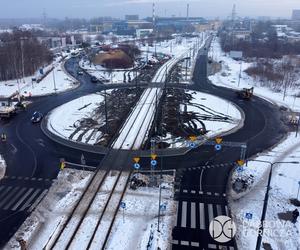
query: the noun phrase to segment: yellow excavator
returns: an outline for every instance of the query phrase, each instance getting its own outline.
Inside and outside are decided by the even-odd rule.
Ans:
[[[237,96],[242,99],[246,100],[250,100],[253,96],[254,87],[250,88],[244,88],[241,90],[236,92]]]

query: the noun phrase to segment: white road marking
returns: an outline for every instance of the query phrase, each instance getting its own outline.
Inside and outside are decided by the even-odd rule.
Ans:
[[[17,200],[27,188],[23,187],[13,198],[14,199],[11,199],[9,203],[4,207],[4,210],[6,210],[13,204],[17,201]]]
[[[222,210],[221,205],[218,204],[217,207],[217,216],[222,215]]]
[[[11,210],[15,211],[20,205],[27,197],[34,189],[35,188],[30,188],[25,194],[15,205]]]
[[[199,242],[191,242],[191,246],[195,247],[199,247],[200,246]]]
[[[199,207],[200,219],[200,229],[205,230],[205,216],[204,207],[204,203],[199,203]]]
[[[181,245],[188,246],[189,246],[189,242],[187,241],[181,241]]]
[[[43,191],[32,205],[30,208],[30,211],[32,211],[39,203],[44,197],[48,191],[48,189],[47,189]]]
[[[227,205],[225,206],[225,210],[227,217],[229,214],[229,213]]]
[[[20,209],[20,211],[22,211],[26,209],[29,205],[30,203],[36,196],[40,191],[40,189],[39,189],[35,190],[35,191],[29,198],[26,202]]]
[[[182,206],[181,221],[181,227],[186,227],[187,213],[187,202],[185,201],[182,202]]]
[[[209,220],[209,224],[214,218],[213,209],[213,205],[212,204],[208,204],[208,210]]]
[[[202,169],[200,175],[200,191],[202,191],[202,180],[204,169]]]
[[[4,191],[4,192],[0,194],[0,198],[1,200],[4,196],[5,198],[5,195],[13,188],[10,186],[5,190]]]
[[[191,205],[191,228],[196,228],[196,206],[195,202],[192,202]]]
[[[0,207],[1,207],[8,201],[9,201],[10,198],[18,191],[19,187],[14,187],[10,193],[8,193],[8,195],[4,197],[3,198],[0,203]]]

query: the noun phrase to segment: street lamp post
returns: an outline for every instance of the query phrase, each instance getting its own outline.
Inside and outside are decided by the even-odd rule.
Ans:
[[[256,248],[256,250],[260,250],[261,245],[262,241],[263,231],[264,230],[263,225],[266,215],[267,208],[268,204],[269,194],[270,186],[272,177],[273,167],[276,164],[280,164],[284,163],[289,164],[298,164],[300,163],[295,161],[287,162],[273,162],[261,160],[248,160],[250,161],[261,162],[270,164],[270,170],[268,178],[267,189],[265,194],[263,207],[260,224],[258,234]]]

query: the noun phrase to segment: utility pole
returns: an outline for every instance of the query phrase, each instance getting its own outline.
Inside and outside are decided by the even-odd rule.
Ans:
[[[20,38],[21,46],[21,55],[22,67],[22,71],[23,83],[25,83],[25,77],[24,62],[24,50],[23,45],[24,47],[24,42],[25,38],[23,37]]]
[[[242,70],[242,60],[240,63],[239,79],[238,82],[238,88],[240,86],[240,82]]]
[[[55,94],[57,89],[56,86],[55,71],[54,73],[55,69],[55,65],[52,71],[53,75],[53,80],[54,90]]]
[[[104,106],[105,110],[105,133],[108,134],[108,120],[107,105],[107,98],[106,87],[104,90],[104,102],[105,108]]]

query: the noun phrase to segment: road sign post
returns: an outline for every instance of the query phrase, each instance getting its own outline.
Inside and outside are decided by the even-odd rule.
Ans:
[[[298,189],[297,196],[297,200],[299,200],[299,196],[300,188],[300,180],[298,183]]]
[[[126,203],[124,202],[122,202],[121,201],[120,206],[123,210],[123,224],[125,221],[125,219],[124,216],[125,218],[124,213],[126,207]]]

